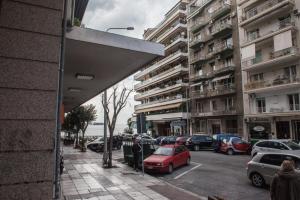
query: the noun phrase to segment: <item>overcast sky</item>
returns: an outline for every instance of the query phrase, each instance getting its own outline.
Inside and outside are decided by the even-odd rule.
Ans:
[[[111,27],[125,27],[132,26],[136,29],[132,31],[113,30],[114,32],[119,34],[142,39],[144,30],[148,28],[154,27],[164,18],[164,14],[172,8],[179,0],[90,0],[82,22],[86,27],[103,31]],[[131,117],[134,111],[134,105],[138,103],[133,100],[134,93],[130,96],[127,107],[120,113],[118,121],[118,125],[126,124],[128,118]],[[98,111],[98,117],[97,121],[103,121],[103,110],[100,105],[101,97],[100,95],[87,102],[87,105],[91,103],[95,105]],[[133,77],[131,76],[118,85],[127,84],[125,85],[133,88],[134,82]]]

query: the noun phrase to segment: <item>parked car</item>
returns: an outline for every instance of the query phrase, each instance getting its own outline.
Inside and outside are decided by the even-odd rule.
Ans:
[[[173,144],[177,143],[176,142],[177,136],[168,136],[164,138],[163,138],[160,143],[160,145]]]
[[[251,148],[251,144],[245,141],[238,137],[229,137],[231,138],[223,139],[223,142],[221,144],[220,151],[229,154],[227,155],[232,155],[238,153],[248,153],[250,148]]]
[[[176,138],[176,144],[181,145],[185,145],[187,140],[189,137],[190,136],[180,136]]]
[[[227,134],[221,133],[223,134],[217,134],[213,135],[213,149],[215,152],[219,152],[220,150],[221,145],[223,140],[226,139],[230,139],[232,137],[239,137],[238,135],[232,134]]]
[[[160,145],[162,139],[163,139],[167,136],[160,136],[155,139],[155,143],[156,145]]]
[[[247,165],[247,175],[250,180],[255,187],[263,187],[266,185],[270,185],[271,182],[273,177],[278,170],[279,170],[281,165],[284,160],[294,160],[295,164],[296,171],[300,172],[300,155],[296,155],[288,153],[275,153],[266,152],[264,153],[258,153]]]
[[[201,149],[212,149],[213,139],[211,136],[203,134],[196,134],[191,137],[187,139],[186,144],[187,147],[192,150],[199,151]]]
[[[144,166],[146,171],[166,172],[171,173],[172,173],[173,169],[174,169],[183,165],[189,165],[191,157],[189,152],[187,148],[185,146],[181,145],[166,145],[159,147],[153,154],[144,160]]]
[[[104,147],[104,139],[103,137],[99,137],[93,141],[88,143],[87,146],[90,150],[98,152],[102,152]],[[122,143],[122,137],[120,136],[113,136],[113,148],[115,149],[119,149],[117,150],[121,149]],[[109,144],[109,138],[108,136],[107,141]]]
[[[281,140],[277,139],[279,140],[263,140],[259,141],[255,144],[254,145],[252,149],[251,156],[253,157],[259,152],[273,152],[290,151],[298,151],[299,155],[300,153],[300,145],[299,145],[295,143],[291,140]]]

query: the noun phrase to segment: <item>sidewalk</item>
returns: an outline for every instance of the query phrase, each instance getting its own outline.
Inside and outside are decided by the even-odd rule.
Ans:
[[[114,161],[115,168],[109,169],[102,169],[102,154],[89,151],[82,153],[71,147],[64,147],[64,163],[65,169],[62,175],[62,199],[70,200],[73,199],[109,200],[166,200],[170,199],[175,200],[182,200],[186,199],[191,200],[202,200],[199,196],[195,195],[183,190],[170,185],[154,177],[148,175],[142,176],[142,174],[135,172],[128,166],[118,162]]]

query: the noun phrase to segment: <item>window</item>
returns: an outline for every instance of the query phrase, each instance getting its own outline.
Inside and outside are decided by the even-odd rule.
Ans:
[[[300,150],[300,145],[297,144],[293,142],[289,141],[285,142],[281,142],[283,143],[293,150]]]
[[[212,106],[212,110],[215,111],[217,110],[217,102],[214,100],[211,101]]]
[[[299,94],[290,94],[292,95],[288,95],[289,105],[289,107],[291,111],[300,110],[299,103]]]
[[[216,70],[215,62],[212,62],[210,63],[209,64],[211,68],[213,72],[214,71]]]
[[[258,142],[256,145],[256,146],[261,147],[267,148],[271,148],[271,143],[268,141],[264,141],[262,142]]]
[[[248,41],[251,41],[257,39],[259,36],[259,29],[254,29],[256,30],[252,30],[248,32],[247,31],[247,35]]]
[[[286,146],[278,142],[271,142],[271,148],[282,150],[289,150]]]
[[[233,98],[231,97],[227,97],[229,98],[225,98],[225,110],[228,111],[233,110]]]
[[[197,131],[200,132],[206,132],[206,121],[204,120],[199,120],[198,122]]]
[[[250,81],[253,82],[259,81],[263,81],[264,79],[263,73],[258,73],[260,74],[254,74],[250,76]]]
[[[196,102],[196,108],[198,113],[203,113],[204,111],[204,107],[203,103],[199,102]]]
[[[265,98],[257,98],[256,100],[256,104],[257,112],[260,113],[266,112],[266,105]]]
[[[259,50],[255,52],[257,53],[256,54],[254,59],[253,60],[253,64],[254,64],[258,63],[262,61],[262,52],[263,51]]]
[[[269,154],[267,155],[265,155],[261,158],[260,163],[262,163],[266,164],[279,166],[281,165],[283,161],[283,157],[281,155]]]
[[[285,67],[284,70],[284,78],[289,79],[291,81],[295,81],[296,79],[297,73],[296,66],[288,66],[290,67]]]
[[[208,46],[208,52],[210,53],[214,51],[214,43],[210,44]]]
[[[224,67],[234,66],[233,65],[233,57],[231,56],[232,57],[227,57],[225,61],[224,62]]]

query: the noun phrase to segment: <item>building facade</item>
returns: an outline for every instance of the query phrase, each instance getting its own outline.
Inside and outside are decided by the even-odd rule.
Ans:
[[[150,129],[153,135],[178,135],[187,133],[187,101],[189,80],[188,71],[188,56],[187,23],[186,17],[189,0],[181,0],[166,14],[164,20],[154,28],[145,30],[144,39],[150,41],[161,43],[165,46],[165,56],[158,59],[144,67],[139,73],[134,76],[134,79],[140,82],[133,87],[137,93],[135,96],[135,100],[141,102],[141,104],[135,106],[135,113],[145,113],[147,122],[151,124]]]
[[[236,2],[229,0],[198,0],[193,2],[189,5],[188,22],[189,44],[190,87],[191,105],[191,124],[193,133],[204,133],[208,134],[227,133],[233,133],[243,136],[243,98],[242,93],[239,43],[236,8]]]
[[[267,1],[263,0],[259,1],[255,0],[239,0],[238,5],[239,31],[242,60],[243,88],[245,120],[245,132],[252,138],[259,137],[264,134],[267,135],[274,133],[277,138],[285,138],[300,139],[300,115],[299,96],[300,92],[299,41],[299,31],[300,23],[299,19],[300,1],[296,0],[275,0]]]

